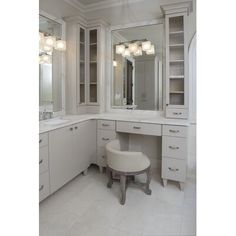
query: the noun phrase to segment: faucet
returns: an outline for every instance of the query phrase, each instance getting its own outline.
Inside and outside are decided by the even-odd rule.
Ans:
[[[45,110],[40,112],[39,115],[39,119],[42,120],[51,119],[53,116],[54,112],[50,111],[46,111],[46,108]]]

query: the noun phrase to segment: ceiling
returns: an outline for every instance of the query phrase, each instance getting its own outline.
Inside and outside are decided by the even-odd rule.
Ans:
[[[104,0],[76,0],[79,2],[85,5],[96,3],[102,2]]]

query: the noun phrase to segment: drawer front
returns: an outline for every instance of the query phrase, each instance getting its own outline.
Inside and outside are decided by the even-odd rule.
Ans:
[[[111,130],[115,130],[115,121],[109,120],[99,120],[98,119],[97,124],[98,129]]]
[[[47,195],[48,197],[50,193],[49,188],[49,174],[50,173],[46,172],[42,174],[40,174],[39,179],[39,201],[41,201],[47,197]]]
[[[106,144],[112,140],[114,140],[116,137],[116,132],[111,130],[97,130],[97,146],[100,147],[105,147]]]
[[[166,111],[166,117],[169,118],[174,118],[187,119],[188,117],[188,110],[186,109],[181,109],[167,108]]]
[[[45,146],[39,149],[39,172],[40,174],[48,170],[48,146]]]
[[[163,125],[163,135],[167,136],[182,137],[187,137],[188,128],[187,127],[179,126],[167,125]]]
[[[186,160],[181,160],[164,157],[162,159],[162,178],[172,180],[184,182],[186,179]]]
[[[182,138],[174,137],[163,136],[162,139],[162,156],[171,157],[179,159],[186,159],[187,155],[187,140],[186,138]]]
[[[138,134],[161,136],[161,125],[157,124],[142,123],[128,122],[118,121],[117,124],[117,129],[116,127],[117,132],[133,133]]]
[[[44,134],[40,134],[39,137],[39,147],[47,146],[48,144],[48,133],[42,133]]]
[[[101,166],[105,167],[106,165],[106,152],[105,147],[98,147],[97,152],[97,163],[100,167]]]

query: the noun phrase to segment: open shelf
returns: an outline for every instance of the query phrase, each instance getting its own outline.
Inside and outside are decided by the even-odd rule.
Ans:
[[[184,75],[170,75],[169,78],[172,79],[184,79]]]
[[[171,35],[183,34],[185,32],[182,30],[178,31],[174,31],[168,33]]]
[[[169,47],[174,47],[172,48],[179,47],[184,47],[184,44],[173,44],[169,45]]]
[[[184,94],[184,91],[170,91],[171,94]]]

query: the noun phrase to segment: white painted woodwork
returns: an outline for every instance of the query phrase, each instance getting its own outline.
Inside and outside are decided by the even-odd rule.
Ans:
[[[181,119],[187,119],[188,117],[188,109],[183,109],[167,108],[166,111],[166,117],[170,118]]]
[[[44,146],[40,148],[39,151],[39,172],[40,174],[46,171],[48,171],[48,146]]]
[[[163,136],[162,139],[162,156],[170,157],[180,159],[186,159],[187,155],[187,139],[185,138],[175,137]]]
[[[103,147],[109,142],[115,139],[116,137],[116,132],[112,130],[104,130],[98,129],[97,132],[97,146],[99,147]]]
[[[97,150],[97,164],[100,166],[105,167],[106,165],[106,154],[105,147],[98,147]]]
[[[39,135],[39,146],[40,148],[44,146],[48,145],[48,133],[43,133]]]
[[[97,127],[98,129],[111,130],[115,130],[115,121],[109,120],[98,120],[97,123]]]
[[[39,179],[39,201],[40,201],[44,200],[48,195],[49,197],[50,192],[49,179],[49,173],[47,172],[43,172],[45,173],[40,174]]]
[[[116,128],[117,132],[131,133],[140,134],[150,135],[161,136],[161,125],[157,124],[141,123],[135,122],[131,122],[117,121],[117,123]]]
[[[162,177],[165,181],[165,179],[178,181],[183,182],[185,182],[186,178],[186,160],[180,160],[172,158],[164,157],[162,159]]]
[[[187,127],[179,126],[167,125],[163,125],[162,134],[166,136],[182,137],[187,137],[188,133],[188,129]]]

